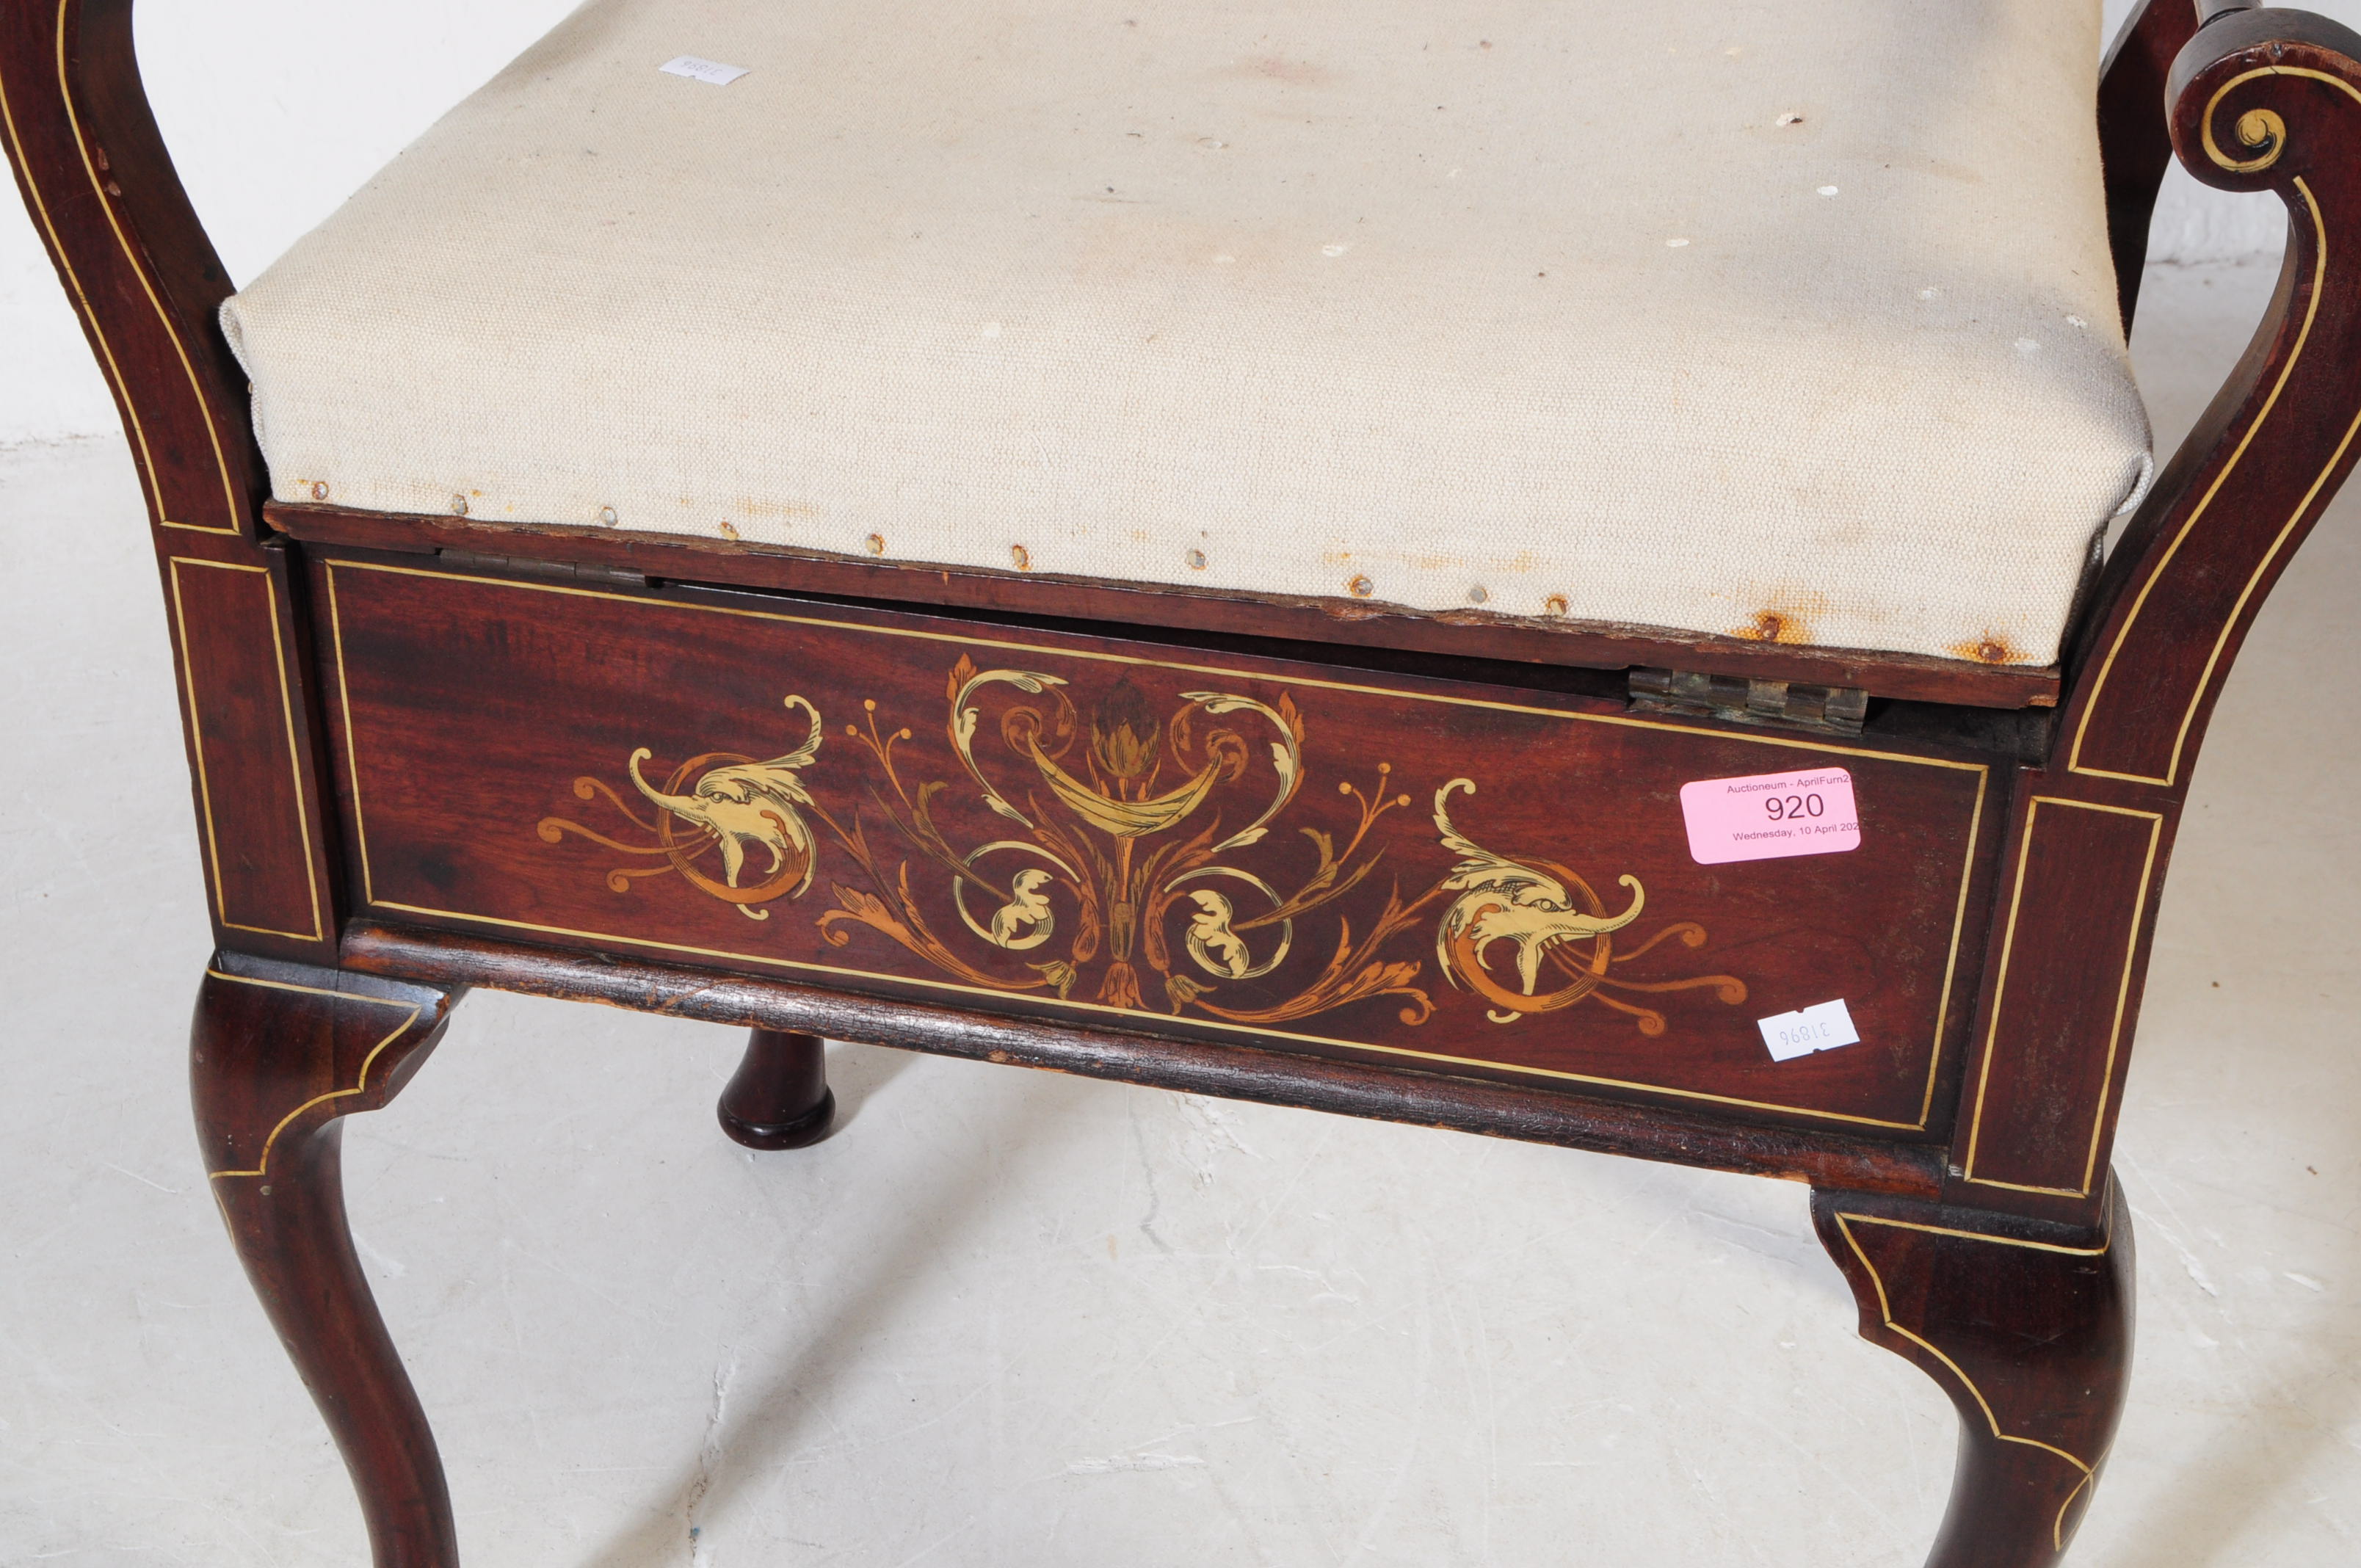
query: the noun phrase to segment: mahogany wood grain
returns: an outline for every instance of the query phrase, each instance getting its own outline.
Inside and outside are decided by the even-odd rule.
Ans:
[[[267,547],[257,510],[265,488],[250,426],[245,378],[222,338],[214,312],[231,286],[188,203],[147,104],[132,49],[131,0],[0,0],[0,146],[115,400],[148,504],[183,705],[183,728],[217,944],[314,962],[333,959],[337,901],[320,784],[324,771],[308,671],[283,551]]]
[[[2125,19],[2102,67],[2098,110],[2110,237],[2124,332],[2131,333],[2145,266],[2155,203],[2174,152],[2165,113],[2167,80],[2172,61],[2198,29],[2198,16],[2191,0],[2138,0]]]
[[[1987,1006],[1986,1041],[1956,1157],[1964,1181],[2078,1199],[2091,1196],[2103,1174],[2101,1135],[2114,1104],[2114,1069],[2129,1045],[2123,1021],[2147,954],[2151,888],[2161,880],[2157,859],[2165,822],[2162,815],[2036,795],[2025,802],[2015,835],[2019,860],[2010,870],[2014,921],[1995,932],[2004,974]]]
[[[213,1190],[248,1277],[346,1459],[367,1523],[377,1568],[457,1568],[458,1557],[447,1489],[432,1433],[369,1290],[347,1226],[340,1169],[341,1117],[382,1107],[401,1091],[436,1045],[458,991],[219,953],[200,989],[191,1040],[191,1085],[200,1143]]]
[[[294,642],[283,614],[290,605],[284,550],[264,549],[256,562],[176,555],[166,562],[169,606],[185,677],[182,696],[195,765],[201,830],[213,873],[216,923],[242,938],[258,937],[307,946],[333,940],[331,895],[313,851],[319,805],[307,789],[309,716],[282,650]]]
[[[574,526],[500,524],[457,517],[362,512],[326,505],[272,501],[264,515],[291,537],[317,543],[417,554],[441,550],[585,565],[675,581],[771,588],[861,600],[1098,622],[1106,628],[1147,628],[1615,672],[1643,666],[1864,689],[1875,696],[2000,709],[2053,706],[2061,688],[2059,667],[2000,664],[1577,620],[1512,617],[1476,610],[1418,612],[1347,599],[1207,591],[963,566],[872,561],[761,544]]]
[[[1049,1024],[931,1001],[866,997],[774,978],[740,977],[614,952],[547,947],[357,920],[347,927],[342,962],[350,970],[430,985],[481,988],[602,1003],[637,1011],[1032,1068],[1220,1098],[1288,1106],[1872,1192],[1933,1198],[1941,1190],[1940,1149],[1807,1129],[1750,1125],[1723,1118],[1561,1093],[1540,1095],[1481,1080],[1173,1038],[1100,1022]]]
[[[561,944],[575,940],[890,994],[938,993],[1036,1016],[1148,1015],[1162,1032],[1727,1110],[1928,1138],[1966,1028],[2002,806],[1989,761],[1626,713],[1620,704],[1394,676],[1339,680],[1320,667],[971,625],[758,596],[591,589],[328,556],[314,565],[358,895],[375,917]],[[1689,782],[1845,770],[1862,815],[1857,850],[1715,865],[1693,858],[1679,792]],[[1755,1020],[1844,997],[1864,1044],[1781,1063],[1768,1056]]]
[[[2246,354],[2160,477],[2109,561],[2076,655],[2059,741],[2064,770],[2079,777],[2170,790],[2184,779],[2223,679],[2264,598],[2352,466],[2361,386],[2361,265],[2353,259],[2361,228],[2361,35],[2306,13],[2270,9],[2227,15],[2206,27],[2176,61],[2171,74],[2172,133],[2183,163],[2201,180],[2229,192],[2271,192],[2290,208],[2290,239],[2279,291]]]
[[[2361,221],[2361,35],[2304,12],[2224,10],[2184,47],[2169,71],[2170,126],[2180,160],[2200,179],[2229,191],[2275,194],[2290,211],[2290,243],[2277,292],[2239,365],[2173,458],[2110,558],[2072,661],[2053,755],[2018,775],[2004,864],[2009,871],[1988,939],[1976,1036],[1955,1125],[1964,1130],[1946,1190],[1949,1200],[2083,1224],[2099,1223],[2103,1194],[2092,1185],[2108,1163],[2167,866],[2198,749],[2236,652],[2271,587],[2351,469],[2361,428],[2361,272],[2351,241]]]
[[[1813,1217],[1824,1245],[1854,1289],[1862,1337],[1910,1360],[1943,1388],[1960,1412],[1960,1431],[1952,1497],[1926,1568],[2048,1568],[2059,1561],[2089,1507],[2123,1409],[2133,1335],[2133,1235],[2129,1207],[2110,1180],[2102,1227],[2094,1233],[1999,1223],[1977,1212],[1822,1190],[1814,1192]]]
[[[2086,1504],[2119,1407],[2129,1340],[2130,1229],[2106,1173],[2171,840],[2213,702],[2263,599],[2350,470],[2361,425],[2361,37],[2302,12],[2158,0],[2136,10],[2108,62],[2098,102],[2113,248],[2127,323],[2166,144],[2202,181],[2281,200],[2292,219],[2286,270],[2256,338],[2094,580],[2061,673],[1616,627],[870,562],[711,541],[264,505],[244,382],[213,315],[229,287],[157,136],[132,55],[131,0],[0,0],[0,143],[123,414],[165,586],[218,960],[198,1002],[191,1080],[212,1182],[247,1267],[354,1470],[380,1568],[451,1568],[456,1552],[434,1444],[354,1260],[337,1173],[337,1118],[398,1091],[468,982],[735,1023],[758,1030],[719,1113],[732,1134],[789,1138],[828,1124],[820,1035],[1813,1182],[1817,1223],[1861,1302],[1864,1332],[1936,1375],[1967,1418],[1957,1492],[1934,1568],[2052,1563]],[[1837,764],[1862,796],[1863,844],[1846,854],[1705,866],[1687,856],[1675,795],[1686,781]],[[1859,688],[1877,695],[1858,745],[1628,713],[1620,672],[1635,665]],[[1786,1064],[1768,1061],[1753,1021],[1835,995],[1850,1003],[1862,1043]],[[508,558],[508,568],[438,562],[440,550]]]
[[[837,1105],[827,1080],[823,1041],[812,1035],[753,1028],[741,1062],[720,1095],[716,1111],[721,1127],[734,1141],[752,1149],[774,1151],[805,1147],[828,1135]]]
[[[132,44],[132,0],[0,0],[0,127],[21,192],[118,403],[153,514],[161,528],[257,540],[262,466],[247,417],[246,378],[221,337],[213,312],[232,288],[186,198],[147,104]]]

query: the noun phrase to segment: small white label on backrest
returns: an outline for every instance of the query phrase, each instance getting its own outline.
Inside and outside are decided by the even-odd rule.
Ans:
[[[664,63],[659,70],[715,86],[725,86],[748,73],[748,69],[724,64],[689,56],[681,56]]]
[[[1842,998],[1758,1020],[1758,1027],[1773,1059],[1784,1061],[1822,1050],[1857,1043],[1860,1039]]]

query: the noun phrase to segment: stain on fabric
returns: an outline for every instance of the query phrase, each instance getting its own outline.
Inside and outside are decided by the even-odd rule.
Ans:
[[[1823,595],[1788,588],[1773,594],[1765,607],[1756,611],[1750,621],[1730,630],[1730,635],[1750,641],[1794,645],[1807,644],[1814,641],[1813,627],[1816,620],[1825,616],[1829,607]]]
[[[824,515],[824,509],[815,504],[788,501],[764,501],[747,496],[733,498],[730,509],[733,513],[749,516],[750,520],[772,518],[789,521],[799,519],[817,519]]]
[[[1275,81],[1295,85],[1316,86],[1327,84],[1332,79],[1331,74],[1323,68],[1308,61],[1290,60],[1280,56],[1252,56],[1242,59],[1232,70],[1231,74],[1250,79]]]
[[[1980,639],[1950,644],[1946,650],[1954,656],[1982,663],[1998,665],[2027,662],[2023,654],[2014,647],[2004,635],[1988,631]]]

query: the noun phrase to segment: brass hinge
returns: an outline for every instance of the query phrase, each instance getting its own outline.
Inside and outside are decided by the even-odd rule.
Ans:
[[[1629,671],[1630,711],[1704,716],[1741,723],[1790,728],[1850,737],[1861,734],[1868,694],[1861,689],[1637,667]]]
[[[525,557],[513,557],[448,548],[437,552],[442,564],[463,570],[481,571],[570,584],[584,583],[646,588],[649,579],[642,574],[628,569]]]

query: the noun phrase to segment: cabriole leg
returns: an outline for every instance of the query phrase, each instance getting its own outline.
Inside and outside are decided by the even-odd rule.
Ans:
[[[809,1146],[826,1135],[832,1123],[836,1102],[826,1080],[823,1042],[816,1036],[759,1028],[752,1029],[742,1060],[719,1099],[716,1112],[722,1129],[737,1143],[757,1150],[785,1150]]]
[[[457,1552],[447,1490],[433,1436],[363,1276],[347,1224],[340,1173],[340,1118],[387,1104],[432,1050],[457,993],[327,970],[221,954],[207,971],[196,1005],[191,1052],[193,1110],[212,1188],[252,1284],[342,1452],[361,1502],[377,1568],[457,1568]]]
[[[1961,1415],[1961,1437],[1949,1507],[1927,1568],[2048,1568],[2059,1561],[2089,1503],[2121,1412],[2133,1336],[2133,1241],[2129,1212],[2111,1179],[2105,1232],[2085,1237],[1965,1211],[1836,1192],[1815,1192],[1813,1215],[1822,1241],[1849,1278],[1859,1304],[1862,1336],[1911,1360],[1944,1387]]]

